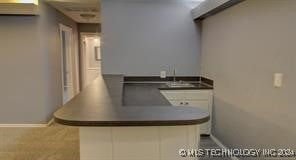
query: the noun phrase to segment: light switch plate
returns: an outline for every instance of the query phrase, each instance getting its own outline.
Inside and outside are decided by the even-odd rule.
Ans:
[[[162,78],[166,78],[166,71],[161,71],[160,74],[161,79]]]
[[[283,83],[283,73],[275,73],[274,76],[274,87],[282,87]]]

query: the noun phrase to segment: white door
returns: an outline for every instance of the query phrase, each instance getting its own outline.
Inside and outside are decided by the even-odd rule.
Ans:
[[[83,49],[84,69],[84,79],[83,86],[85,87],[88,85],[101,74],[101,61],[100,42],[100,37],[96,35],[87,35],[83,37]]]
[[[72,43],[72,29],[66,26],[62,25],[60,25],[60,31],[61,49],[62,69],[62,75],[63,87],[62,85],[63,91],[63,104],[67,103],[74,95],[74,85],[73,81],[74,69],[74,64],[73,60],[74,56],[72,56],[72,52],[73,48]]]

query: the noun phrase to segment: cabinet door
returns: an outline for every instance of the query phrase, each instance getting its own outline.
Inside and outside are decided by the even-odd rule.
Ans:
[[[185,99],[188,100],[208,100],[209,98],[209,93],[211,93],[207,90],[188,90],[184,91],[185,95]]]
[[[184,91],[178,90],[164,90],[160,92],[169,100],[184,100],[185,96]]]
[[[209,112],[209,103],[206,99],[205,101],[185,101],[185,105],[188,106],[190,106],[205,110],[205,111]]]
[[[185,101],[186,106],[189,106],[196,107],[205,111],[209,113],[210,115],[209,110],[209,102],[207,101]],[[200,133],[203,134],[210,134],[210,128],[208,128],[212,126],[210,124],[212,123],[209,121],[200,125]]]
[[[174,106],[184,106],[185,104],[183,100],[169,100],[170,103]]]

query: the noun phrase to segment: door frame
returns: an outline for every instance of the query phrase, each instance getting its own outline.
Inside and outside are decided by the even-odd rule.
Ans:
[[[100,33],[92,32],[80,32],[80,44],[81,62],[80,61],[81,65],[80,69],[81,71],[81,79],[82,89],[86,87],[86,62],[85,45],[85,37],[99,37],[101,40],[101,35]]]
[[[63,47],[62,37],[62,33],[63,31],[68,33],[69,35],[70,40],[68,44],[70,46],[66,46],[70,53],[70,57],[69,57],[71,62],[70,67],[70,75],[72,83],[71,90],[71,97],[74,97],[79,91],[79,75],[78,64],[79,66],[78,59],[79,59],[78,54],[75,49],[74,37],[74,33],[72,28],[68,26],[61,23],[59,25],[60,44],[60,48],[61,64],[61,71],[62,83],[62,87],[63,103],[65,103],[64,100],[65,93],[64,92],[64,81],[63,60],[63,50],[62,45]]]

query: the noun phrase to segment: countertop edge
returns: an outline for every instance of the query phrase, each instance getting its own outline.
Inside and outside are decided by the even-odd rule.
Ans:
[[[161,121],[163,120],[156,121],[158,120],[153,121],[149,120],[150,121],[87,121],[69,120],[61,119],[54,116],[54,120],[58,123],[63,125],[81,127],[124,127],[128,126],[132,127],[149,126],[171,126],[190,125],[198,125],[202,123],[207,122],[210,118],[210,116],[208,116],[203,118],[188,120],[175,120]]]

